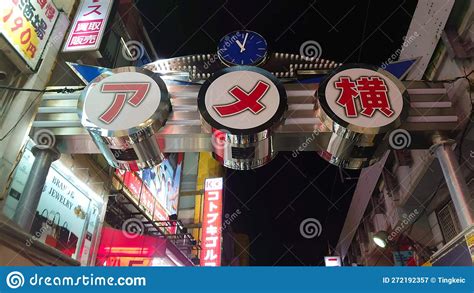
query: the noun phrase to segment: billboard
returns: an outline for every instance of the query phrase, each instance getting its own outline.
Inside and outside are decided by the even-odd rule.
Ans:
[[[201,266],[221,266],[221,247],[222,225],[222,207],[223,185],[223,177],[219,178],[211,178],[205,180],[202,228],[201,247],[200,262]]]
[[[179,199],[179,191],[184,153],[172,153],[165,155],[165,158],[161,164],[152,168],[142,170],[137,172],[154,197],[156,198],[162,207],[164,207],[168,215],[177,214],[178,203]]]
[[[179,189],[180,185],[184,153],[171,153],[165,155],[165,158],[161,164],[155,167],[135,172],[129,172],[116,169],[116,175],[131,194],[133,200],[139,205],[142,212],[146,214],[155,221],[168,221],[170,215],[177,214],[178,203],[179,199]],[[176,234],[176,226],[166,227],[167,233]]]
[[[19,56],[27,65],[33,71],[37,69],[42,54],[45,48],[59,14],[59,12],[52,0],[2,0],[0,3],[0,47],[3,51],[2,43],[6,41],[13,47],[15,52],[11,52],[11,50],[5,49],[4,52],[15,62]]]

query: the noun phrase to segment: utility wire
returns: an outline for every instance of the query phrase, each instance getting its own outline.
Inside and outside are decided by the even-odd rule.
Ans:
[[[74,88],[67,88],[67,87],[55,89],[40,89],[22,88],[6,86],[0,86],[0,90],[1,89],[16,91],[32,92],[45,93],[51,92],[58,93],[71,93],[83,90],[86,87]]]
[[[27,108],[21,115],[19,119],[12,128],[7,131],[5,135],[0,138],[0,141],[2,141],[10,134],[23,118],[33,105],[40,96],[41,98],[41,93],[46,93],[50,92],[59,93],[63,93],[63,94],[76,92],[81,91],[86,87],[74,88],[69,88],[67,87],[55,89],[42,89],[22,88],[7,86],[0,86],[0,89],[16,91],[31,92],[36,92],[40,94],[33,99],[33,100]],[[467,75],[461,76],[448,80],[422,80],[420,81],[439,82],[443,82],[452,83],[460,79],[467,79],[470,85],[471,83],[468,77],[474,72],[472,69]]]
[[[83,90],[86,87],[74,88],[67,88],[67,87],[55,89],[40,89],[22,88],[6,86],[0,86],[0,89],[16,91],[31,92],[35,92],[39,94],[32,100],[32,101],[28,106],[25,111],[21,114],[19,118],[11,128],[1,137],[0,138],[0,142],[10,135],[17,126],[19,124],[26,114],[42,95],[40,94],[51,92],[64,94],[71,93]]]
[[[40,92],[31,102],[26,109],[20,116],[19,118],[11,128],[1,137],[0,138],[0,142],[2,141],[11,134],[11,133],[17,126],[24,117],[29,111],[33,105],[37,102],[38,99],[42,96]]]

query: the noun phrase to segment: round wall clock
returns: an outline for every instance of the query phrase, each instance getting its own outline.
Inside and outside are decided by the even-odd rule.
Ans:
[[[221,61],[228,66],[237,65],[241,65],[256,66],[263,62],[267,56],[267,42],[261,35],[255,32],[246,30],[240,30],[228,34],[221,39],[218,46],[218,55]]]

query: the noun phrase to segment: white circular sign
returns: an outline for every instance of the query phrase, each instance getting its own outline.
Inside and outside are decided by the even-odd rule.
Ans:
[[[251,129],[262,125],[271,120],[278,111],[280,104],[280,94],[276,85],[267,77],[257,72],[244,70],[239,70],[226,73],[216,78],[209,86],[205,94],[205,106],[208,113],[214,120],[223,126],[235,129]]]
[[[326,85],[325,94],[325,99],[328,106],[337,117],[350,124],[362,127],[367,127],[371,128],[382,127],[390,124],[398,118],[402,112],[403,106],[403,98],[402,93],[399,88],[391,79],[376,71],[363,68],[353,68],[340,71],[330,78]]]
[[[161,97],[161,92],[157,83],[150,77],[144,74],[136,72],[125,72],[112,75],[100,81],[92,87],[86,96],[83,109],[87,119],[98,127],[109,130],[124,130],[139,126],[153,115],[160,105]]]

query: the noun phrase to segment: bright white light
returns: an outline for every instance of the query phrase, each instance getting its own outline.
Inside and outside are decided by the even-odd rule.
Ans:
[[[384,240],[380,238],[375,236],[374,238],[373,236],[373,240],[376,245],[382,248],[385,248],[387,245],[386,241],[384,241]]]

